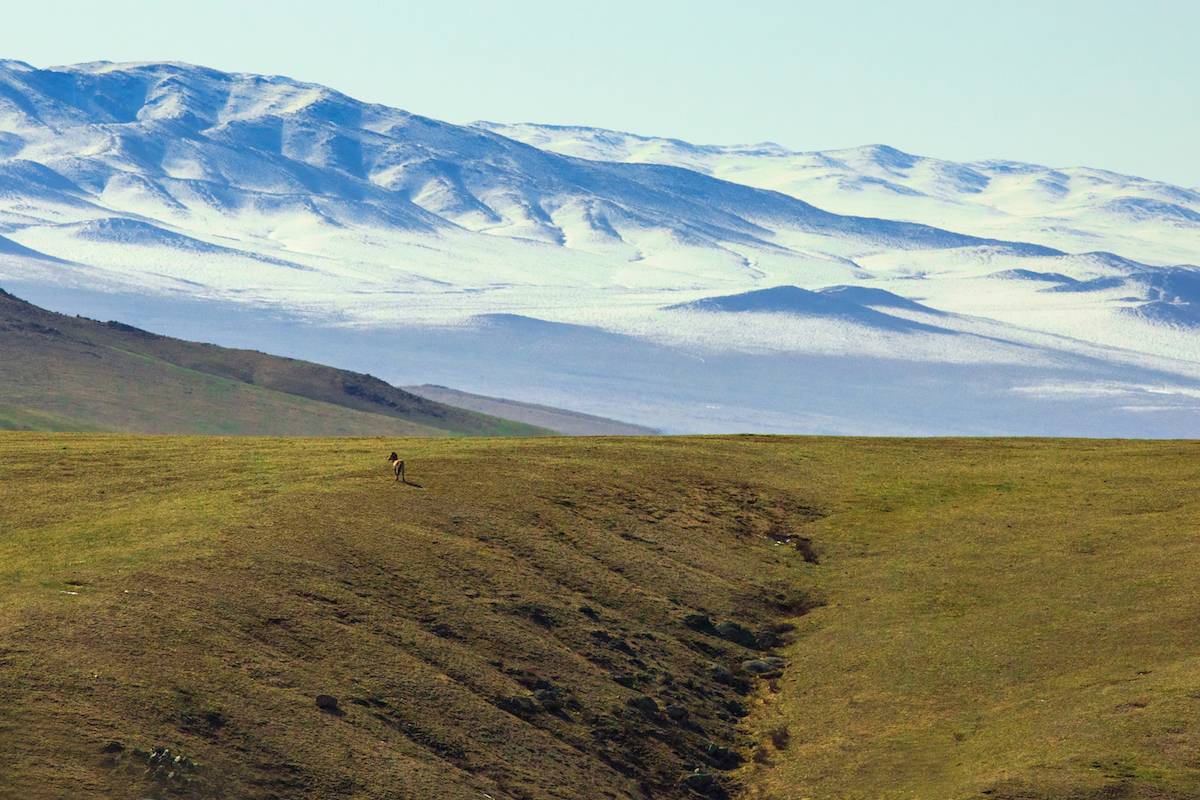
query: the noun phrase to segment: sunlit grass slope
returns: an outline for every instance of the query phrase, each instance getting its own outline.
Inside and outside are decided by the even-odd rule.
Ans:
[[[718,777],[710,789],[779,800],[799,798],[1190,798],[1200,795],[1200,449],[1196,443],[991,440],[858,440],[765,438],[446,440],[294,440],[9,433],[0,435],[0,797],[478,798],[689,797],[684,778],[695,766]],[[686,621],[701,612],[716,622],[735,620],[761,637],[747,648]],[[770,652],[788,660],[782,678],[755,679],[741,664]],[[382,458],[396,448],[408,458],[414,487],[391,483]],[[155,747],[182,757],[178,771],[153,762]],[[338,697],[336,711],[318,709],[318,694]]]
[[[755,722],[759,731],[789,728],[787,749],[767,748],[771,766],[755,769],[753,798],[1200,798],[1200,443],[977,440],[973,441],[812,441],[793,445],[805,457],[806,491],[830,512],[809,530],[825,557],[813,580],[831,602],[800,621],[790,667],[770,712]]]
[[[683,797],[680,778],[714,748],[748,752],[749,742],[735,727],[748,698],[713,665],[737,666],[757,651],[685,626],[686,615],[706,613],[765,634],[806,607],[803,555],[764,535],[800,528],[814,513],[785,491],[711,466],[723,450],[735,459],[745,446],[732,441],[540,440],[326,440],[167,438],[12,433],[0,436],[0,772],[0,797],[473,798]],[[199,767],[147,771],[155,748],[162,747]],[[394,448],[407,458],[411,485],[394,483],[384,458]],[[326,713],[315,704],[322,693],[338,698],[340,713]],[[667,706],[683,708],[687,719],[668,717]]]

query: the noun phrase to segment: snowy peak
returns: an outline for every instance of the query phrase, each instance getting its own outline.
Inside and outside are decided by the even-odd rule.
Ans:
[[[310,246],[292,239],[298,218],[327,229],[435,232],[456,229],[561,247],[648,265],[675,263],[675,254],[690,251],[712,263],[735,265],[759,261],[743,249],[835,259],[874,248],[943,248],[989,244],[997,240],[947,232],[935,227],[833,214],[795,198],[666,163],[611,163],[555,154],[484,128],[457,126],[377,104],[362,103],[332,89],[283,77],[228,73],[179,63],[97,63],[45,70],[16,66],[0,69],[0,118],[6,133],[0,141],[0,167],[35,163],[45,174],[23,177],[24,189],[64,207],[81,201],[98,205],[100,216],[137,215],[185,226],[198,223],[238,237],[248,233],[293,247]],[[560,134],[604,141],[596,129],[559,129]],[[703,154],[712,150],[666,139],[669,148]],[[783,151],[775,145],[744,149],[750,158]],[[902,157],[881,151],[875,157],[898,162]]]

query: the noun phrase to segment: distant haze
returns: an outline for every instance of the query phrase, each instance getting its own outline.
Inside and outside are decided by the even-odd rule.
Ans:
[[[101,3],[20,4],[6,9],[0,55],[43,66],[92,60],[181,60],[230,70],[283,74],[336,87],[354,96],[457,122],[479,119],[585,124],[715,143],[776,141],[795,149],[816,149],[882,142],[912,152],[960,160],[1006,158],[1059,166],[1094,166],[1190,186],[1200,185],[1200,105],[1193,35],[1200,26],[1200,5],[1184,0],[1152,0],[1131,5],[1064,0],[1055,3],[927,0],[847,4],[760,2],[717,13],[687,2],[568,4],[535,0],[510,5],[474,2],[398,3],[345,0],[333,6],[272,1],[249,4],[215,0],[199,10],[127,0]]]

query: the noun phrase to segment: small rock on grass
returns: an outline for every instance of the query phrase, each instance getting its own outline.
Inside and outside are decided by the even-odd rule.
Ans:
[[[745,705],[735,699],[730,699],[726,701],[725,706],[726,710],[735,717],[742,718],[748,716],[749,712]]]
[[[516,695],[504,699],[501,703],[502,706],[511,712],[517,714],[536,714],[540,709],[540,707],[533,697],[522,695]]]
[[[636,686],[637,680],[635,676],[627,673],[617,673],[612,676],[614,681],[619,684],[628,688],[632,688]]]
[[[769,656],[763,658],[746,660],[742,662],[742,669],[748,673],[760,676],[777,676],[786,665],[786,661],[782,658],[773,656]]]
[[[659,707],[656,701],[652,698],[646,695],[638,695],[626,701],[629,706],[649,715],[656,715],[659,711]]]
[[[714,630],[720,637],[751,649],[757,646],[758,638],[747,628],[732,620],[725,620],[715,626]]]
[[[723,684],[733,684],[736,679],[732,672],[726,667],[720,664],[713,663],[710,667],[710,672],[714,680]]]
[[[543,688],[534,690],[533,695],[545,710],[552,712],[561,710],[563,704],[563,700],[560,691],[554,688]]]
[[[339,710],[339,702],[337,698],[331,695],[325,694],[318,694],[315,699],[316,706],[323,711],[332,713]]]
[[[727,796],[717,777],[711,773],[698,770],[684,776],[680,781],[680,786],[696,795],[712,798],[722,798]]]
[[[707,761],[715,767],[722,770],[729,770],[734,769],[740,765],[742,761],[741,755],[736,751],[726,747],[713,743],[709,743],[705,751],[705,757]]]

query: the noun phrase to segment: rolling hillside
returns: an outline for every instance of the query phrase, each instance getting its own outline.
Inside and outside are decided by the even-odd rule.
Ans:
[[[116,322],[103,322],[44,311],[0,289],[0,429],[128,431],[132,432],[321,435],[532,435],[549,433],[544,429],[444,405],[395,388],[374,377],[307,362],[163,337]]]
[[[1200,475],[1194,442],[800,439],[754,437],[482,440],[305,440],[6,433],[0,444],[0,797],[311,798],[749,798],[756,800],[1183,800],[1200,795],[1200,645],[1195,637]],[[394,448],[409,458],[411,485],[393,484],[381,457]]]

